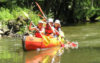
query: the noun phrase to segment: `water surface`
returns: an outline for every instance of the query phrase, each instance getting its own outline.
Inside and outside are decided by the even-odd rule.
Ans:
[[[96,23],[94,24],[89,24],[81,26],[77,26],[63,27],[63,29],[65,33],[66,39],[70,40],[71,41],[78,41],[79,43],[79,49],[73,49],[75,50],[70,49],[68,50],[64,50],[64,54],[63,52],[62,56],[57,56],[57,55],[55,56],[55,53],[53,53],[57,50],[55,49],[51,49],[39,52],[35,51],[31,51],[25,52],[22,50],[22,46],[21,39],[19,38],[1,38],[0,41],[0,63],[34,63],[34,61],[38,63],[41,61],[44,61],[44,63],[51,63],[51,61],[52,61],[54,57],[56,57],[54,60],[55,60],[54,63],[59,63],[57,62],[64,63],[100,63],[100,23]]]

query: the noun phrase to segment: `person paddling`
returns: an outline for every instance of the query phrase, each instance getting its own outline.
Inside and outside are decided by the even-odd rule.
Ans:
[[[61,27],[60,20],[56,19],[58,20],[55,20],[54,26],[55,30],[55,34],[54,37],[58,37],[60,34],[62,38],[63,36],[64,38],[64,35],[61,29]]]
[[[51,18],[50,17],[47,21],[47,23],[45,29],[45,34],[48,36],[53,36],[54,30],[53,19]]]
[[[45,32],[45,30],[43,26],[43,21],[39,21],[37,27],[33,27],[32,29],[31,25],[32,27],[32,22],[30,23],[29,28],[30,31],[37,31],[35,33],[35,37],[42,38],[41,34],[40,33],[44,34]]]

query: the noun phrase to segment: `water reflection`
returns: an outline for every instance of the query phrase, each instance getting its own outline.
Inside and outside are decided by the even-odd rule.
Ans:
[[[60,63],[60,58],[64,50],[64,49],[59,47],[56,47],[52,48],[38,52],[39,51],[33,51],[25,52],[25,54],[23,55],[25,55],[24,59],[25,63]]]

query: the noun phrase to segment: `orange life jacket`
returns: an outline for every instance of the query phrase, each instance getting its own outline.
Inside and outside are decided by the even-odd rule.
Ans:
[[[47,23],[46,25],[45,32],[47,36],[48,36],[53,33],[53,31],[49,24]]]
[[[40,30],[35,32],[35,37],[42,38],[41,34],[43,33],[40,34],[40,33],[43,29],[44,28],[40,28],[36,27]]]

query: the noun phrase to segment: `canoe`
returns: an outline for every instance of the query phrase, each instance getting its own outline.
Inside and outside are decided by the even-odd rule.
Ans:
[[[46,42],[43,38],[39,38],[32,36],[23,36],[22,40],[22,44],[23,48],[25,51],[30,50],[34,50],[38,49],[49,48],[57,46],[60,46],[63,42],[57,38],[49,38],[48,42],[49,40],[49,44],[46,44]]]

